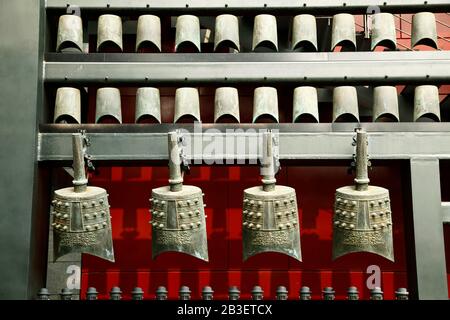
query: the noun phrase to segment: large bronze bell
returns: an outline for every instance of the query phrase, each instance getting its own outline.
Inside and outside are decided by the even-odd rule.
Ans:
[[[52,202],[52,207],[54,243],[54,254],[55,260],[69,253],[87,253],[114,262],[114,256],[108,198],[107,190],[97,187],[87,186],[88,180],[86,175],[84,157],[85,157],[84,138],[80,132],[72,135],[73,149],[73,166],[74,174],[73,187],[56,190]]]
[[[170,171],[169,186],[160,187],[152,190],[152,197],[150,200],[152,204],[152,254],[153,258],[164,252],[172,251],[185,253],[206,261],[208,261],[208,253],[206,227],[206,219],[204,211],[203,196],[202,190],[196,186],[183,185],[183,178],[181,172],[180,160],[181,156],[179,145],[180,141],[176,132],[172,132],[168,134],[169,156],[169,165]]]
[[[243,257],[244,261],[254,255],[265,252],[276,252],[286,254],[300,261],[301,257],[299,223],[296,197],[296,193],[294,189],[289,187],[276,185],[275,173],[277,172],[279,167],[273,151],[273,146],[274,136],[270,131],[263,134],[263,151],[261,171],[263,185],[250,188],[244,190],[243,209]]]
[[[392,230],[392,224],[389,191],[383,187],[370,186],[368,176],[367,133],[361,129],[358,129],[356,139],[356,172],[355,185],[342,187],[336,190],[336,196],[334,208],[333,229],[333,259],[355,252],[369,252],[380,255],[394,262]]]

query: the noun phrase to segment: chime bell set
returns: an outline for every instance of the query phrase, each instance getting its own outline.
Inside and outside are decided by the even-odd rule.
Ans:
[[[242,236],[243,234],[243,261],[254,255],[265,252],[276,252],[285,254],[301,261],[300,232],[296,194],[293,188],[277,185],[275,176],[279,169],[279,163],[277,155],[278,140],[272,131],[262,133],[262,155],[260,159],[260,173],[262,177],[262,185],[244,190]],[[380,187],[370,186],[368,176],[367,133],[361,129],[356,129],[356,151],[354,162],[356,166],[355,185],[336,189],[333,224],[333,259],[355,252],[370,252],[394,261],[391,210],[388,190]],[[86,148],[86,139],[82,133],[73,134],[73,163],[74,175],[73,186],[55,191],[52,206],[55,260],[66,254],[74,252],[91,254],[110,261],[114,261],[110,216],[107,193],[104,189],[88,186],[85,168]],[[169,132],[168,138],[169,166],[170,170],[169,185],[152,190],[151,204],[152,220],[152,252],[153,258],[164,252],[171,251],[185,253],[208,262],[208,253],[206,223],[202,190],[194,186],[183,185],[183,170],[186,166],[182,149],[182,137],[176,132]]]

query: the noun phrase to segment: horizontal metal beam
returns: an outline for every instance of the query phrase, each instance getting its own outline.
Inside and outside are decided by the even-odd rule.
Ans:
[[[443,223],[446,224],[450,224],[450,202],[442,202],[442,211]]]
[[[72,160],[71,133],[84,128],[91,141],[89,152],[94,160],[167,160],[167,132],[179,129],[186,129],[186,154],[189,159],[202,159],[206,161],[214,159],[255,159],[259,156],[253,149],[255,145],[254,134],[268,128],[279,130],[279,142],[280,160],[320,160],[351,159],[354,152],[352,141],[356,124],[330,124],[232,125],[203,125],[198,131],[191,125],[54,125],[46,126],[39,135],[38,161]],[[442,131],[420,131],[435,124],[376,124],[364,123],[360,125],[369,132],[369,152],[371,159],[392,159],[433,158],[450,159],[450,130]],[[405,131],[388,130],[396,126]],[[450,124],[437,124],[448,129]]]
[[[140,0],[46,0],[46,7],[49,9],[65,9],[67,4],[80,6],[83,10],[108,12],[112,11],[127,10],[146,12],[155,12],[164,11],[172,14],[186,12],[238,12],[242,13],[249,12],[288,12],[292,13],[311,12],[323,13],[334,12],[351,12],[366,13],[368,7],[377,6],[384,12],[414,12],[419,10],[424,11],[443,11],[449,8],[450,4],[447,0],[430,0],[426,1],[420,0],[348,0],[344,1],[340,0],[267,0],[263,1],[259,0],[210,0],[206,1],[202,0],[147,0],[149,1]]]
[[[45,81],[57,83],[106,83],[110,84],[121,83],[129,84],[164,83],[282,83],[293,82],[297,83],[354,84],[358,85],[380,83],[447,83],[450,79],[450,51],[422,52],[398,52],[351,52],[329,53],[259,53],[223,54],[110,54],[68,55],[48,55],[45,64]]]

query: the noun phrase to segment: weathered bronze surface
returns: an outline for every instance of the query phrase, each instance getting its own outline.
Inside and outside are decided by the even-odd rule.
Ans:
[[[106,190],[96,187],[87,186],[87,180],[85,171],[84,162],[83,137],[79,134],[73,134],[74,167],[74,176],[73,187],[56,190],[52,202],[52,225],[54,236],[54,254],[55,260],[69,253],[87,253],[114,262],[114,256],[108,198]]]
[[[394,261],[392,230],[392,222],[389,193],[387,189],[374,186],[369,186],[369,181],[367,170],[368,165],[367,146],[367,134],[365,131],[358,129],[356,141],[356,172],[355,185],[342,187],[336,190],[336,196],[334,208],[333,228],[333,259],[354,252],[369,252],[380,255],[390,260]]]

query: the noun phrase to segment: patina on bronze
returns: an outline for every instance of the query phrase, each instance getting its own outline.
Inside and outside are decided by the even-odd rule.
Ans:
[[[108,195],[105,189],[97,187],[87,186],[88,181],[85,170],[85,139],[80,132],[72,135],[73,153],[73,162],[74,178],[72,187],[56,190],[52,202],[52,224],[54,240],[54,259],[56,260],[65,255],[71,253],[86,253],[114,262],[114,254],[111,229],[110,214],[108,200]]]
[[[169,186],[160,187],[152,190],[152,197],[150,201],[152,204],[152,257],[154,258],[164,252],[172,251],[188,254],[208,262],[208,253],[206,227],[206,219],[204,211],[203,194],[201,189],[195,186],[183,185],[183,179],[180,160],[181,156],[179,145],[181,142],[176,132],[170,132],[168,135],[169,157],[169,167],[170,171]]]
[[[356,144],[356,172],[355,185],[342,187],[336,190],[336,196],[334,208],[333,228],[333,259],[355,252],[370,252],[384,257],[394,262],[392,230],[392,223],[389,192],[387,189],[369,185],[370,181],[368,177],[367,133],[361,129],[357,129]]]
[[[273,150],[274,138],[273,133],[268,131],[263,134],[263,152],[261,169],[262,181],[263,185],[250,188],[244,190],[243,209],[243,261],[254,255],[265,252],[276,252],[288,255],[300,261],[301,259],[300,237],[296,193],[294,189],[289,187],[276,185],[275,173],[279,170],[278,160],[274,156]]]

